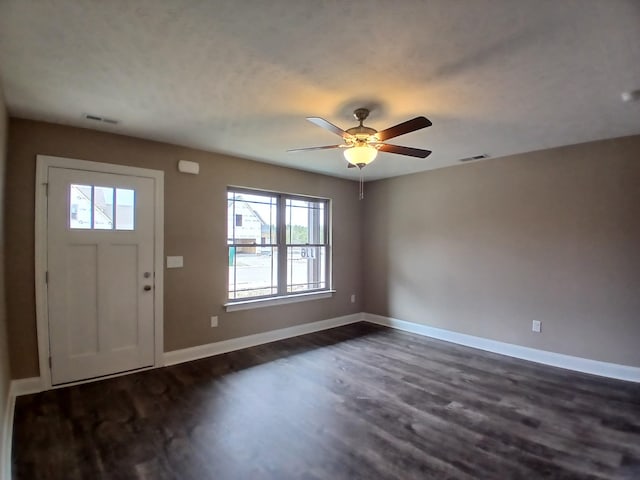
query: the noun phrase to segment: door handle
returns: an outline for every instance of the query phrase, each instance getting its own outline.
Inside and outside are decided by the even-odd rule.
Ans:
[[[153,288],[149,285],[146,285],[143,287],[144,291],[149,291]]]

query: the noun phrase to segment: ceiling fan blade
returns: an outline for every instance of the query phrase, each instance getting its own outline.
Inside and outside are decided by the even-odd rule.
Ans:
[[[322,150],[340,148],[344,146],[342,145],[327,145],[329,146],[325,146],[311,147],[306,148],[290,149],[286,151],[288,152],[309,151],[318,150]]]
[[[426,150],[415,148],[394,145],[388,144],[380,144],[378,147],[379,150],[384,152],[397,154],[415,157],[421,158],[425,158],[432,153],[430,150]]]
[[[356,168],[356,165],[355,165],[351,163],[347,162],[347,168]]]
[[[307,117],[307,120],[316,125],[344,138],[348,138],[352,136],[345,131],[336,126],[324,119],[319,117]]]
[[[431,126],[432,122],[425,117],[420,116],[378,132],[376,135],[379,140],[383,141],[402,135],[424,128]]]

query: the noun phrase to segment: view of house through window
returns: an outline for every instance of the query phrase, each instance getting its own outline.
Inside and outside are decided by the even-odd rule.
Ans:
[[[293,294],[328,289],[328,261],[329,257],[328,200],[302,197],[291,195],[229,188],[228,193],[228,210],[227,217],[229,260],[229,300],[235,300]]]

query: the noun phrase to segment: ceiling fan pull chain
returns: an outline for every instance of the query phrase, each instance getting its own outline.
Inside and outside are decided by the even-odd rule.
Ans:
[[[360,175],[359,184],[359,200],[363,200],[364,196],[364,190],[363,175],[364,175],[362,167],[360,167],[359,170]]]

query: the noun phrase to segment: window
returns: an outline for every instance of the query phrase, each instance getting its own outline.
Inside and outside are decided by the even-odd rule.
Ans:
[[[303,197],[294,195],[229,188],[227,221],[228,229],[228,250],[229,256],[228,299],[234,301],[292,295],[329,289],[329,201],[325,199]]]
[[[70,211],[69,224],[70,229],[101,230],[113,230],[115,225],[115,230],[134,230],[135,196],[135,190],[100,186],[71,184],[69,188],[69,207]]]

